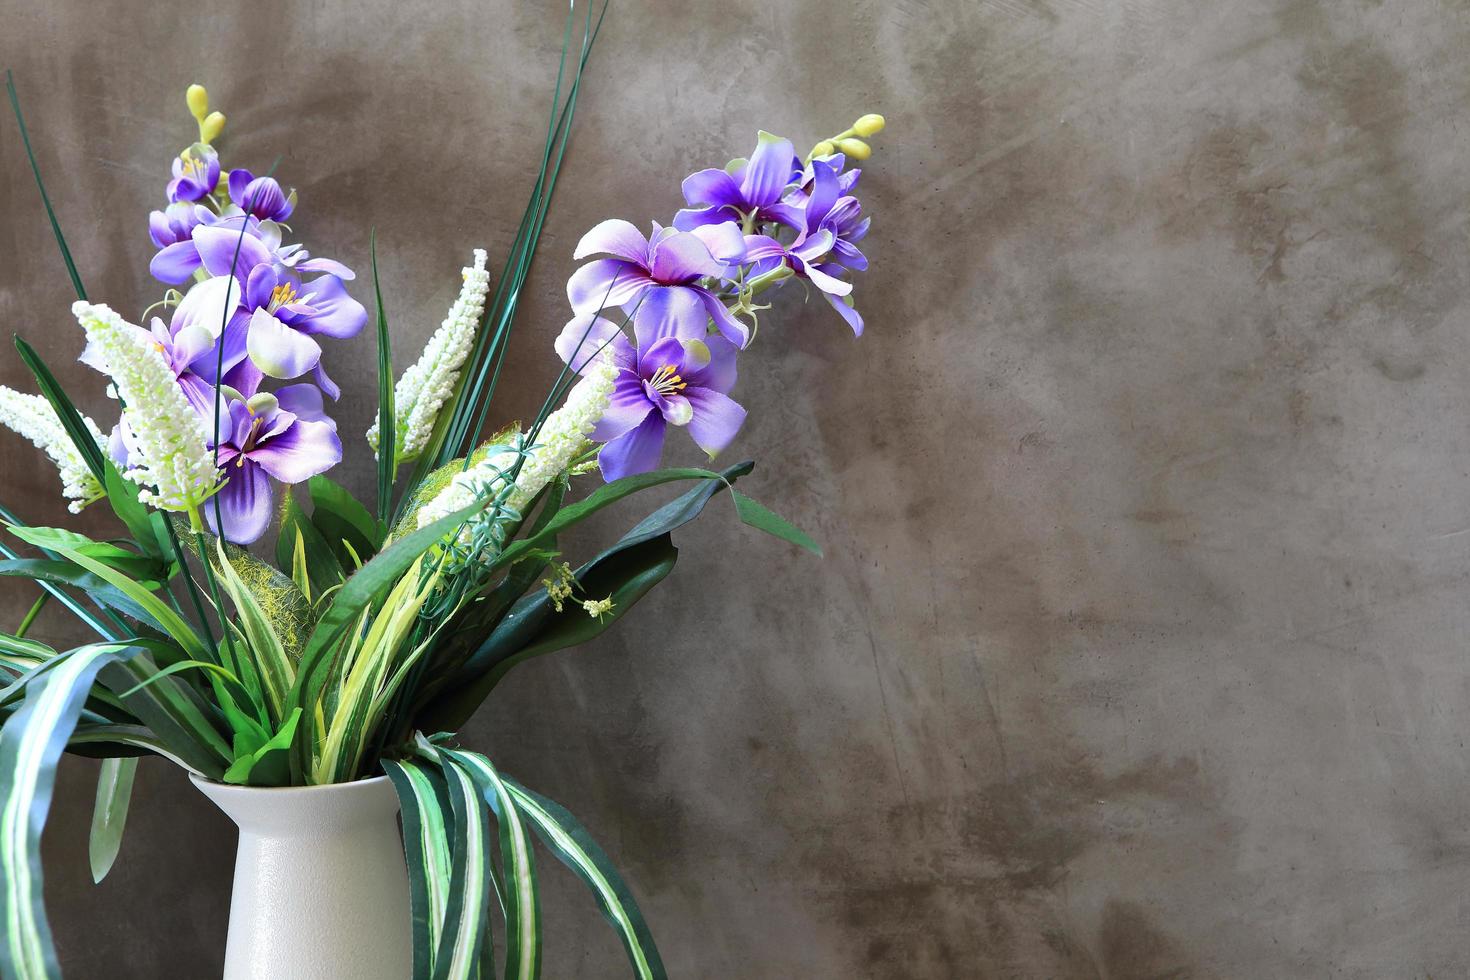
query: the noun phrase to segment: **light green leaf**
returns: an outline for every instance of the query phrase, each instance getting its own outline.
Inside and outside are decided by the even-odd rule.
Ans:
[[[118,854],[125,826],[137,763],[137,758],[104,758],[100,768],[89,839],[89,858],[94,882],[99,883],[106,877]]]

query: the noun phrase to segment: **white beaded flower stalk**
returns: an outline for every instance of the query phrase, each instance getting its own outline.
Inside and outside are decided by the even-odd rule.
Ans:
[[[403,373],[396,384],[394,392],[396,458],[400,461],[411,461],[419,456],[429,440],[439,411],[453,392],[463,365],[470,352],[489,290],[489,274],[486,270],[487,251],[475,249],[473,266],[462,269],[464,283],[461,292],[441,325],[427,342],[419,359]],[[379,446],[378,425],[375,421],[367,433],[367,439],[376,453]]]
[[[207,443],[205,423],[192,408],[159,349],[146,332],[124,320],[109,307],[78,301],[72,308],[107,371],[124,406],[123,414],[130,458],[126,476],[141,485],[140,501],[160,509],[188,514],[197,526],[199,506],[218,488],[219,472]]]
[[[607,408],[618,369],[608,360],[600,359],[571,390],[562,406],[547,417],[538,434],[536,444],[528,450],[505,503],[507,507],[519,513],[561,472],[567,469],[588,446],[588,437]],[[505,485],[504,476],[513,466],[520,452],[508,451],[484,459],[455,475],[442,491],[420,509],[416,518],[420,527],[470,505],[478,499],[499,494]]]
[[[93,474],[63,426],[52,405],[43,397],[0,386],[0,423],[27,439],[46,454],[57,466],[63,485],[63,493],[71,502],[68,508],[72,513],[80,513],[83,508],[104,495],[104,490]],[[88,416],[82,419],[100,449],[106,450],[106,441],[97,424]]]

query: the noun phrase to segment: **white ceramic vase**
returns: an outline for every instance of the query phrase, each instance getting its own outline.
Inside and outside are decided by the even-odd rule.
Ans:
[[[409,980],[412,966],[410,905],[406,866],[396,818],[399,806],[387,776],[337,785],[281,788],[254,788],[225,785],[194,777],[194,784],[238,825],[239,834],[223,980]]]

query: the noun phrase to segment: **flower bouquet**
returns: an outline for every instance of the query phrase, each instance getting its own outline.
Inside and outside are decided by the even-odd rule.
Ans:
[[[552,345],[564,367],[532,420],[491,421],[513,322],[551,199],[597,24],[587,15],[577,45],[566,44],[531,197],[497,279],[475,249],[456,301],[415,362],[395,378],[374,243],[371,289],[356,289],[353,270],[297,244],[298,199],[273,172],[224,167],[218,148],[226,121],[197,84],[186,93],[199,138],[174,156],[165,207],[150,214],[151,274],[168,288],[134,319],[88,298],[33,159],[31,164],[77,297],[78,347],[119,414],[109,428],[82,414],[30,344],[16,340],[40,393],[0,389],[0,422],[30,440],[56,464],[70,508],[107,507],[120,525],[108,539],[28,524],[6,507],[0,574],[33,582],[40,596],[14,632],[0,637],[0,906],[6,923],[0,965],[7,978],[59,975],[43,907],[38,844],[61,751],[103,758],[90,850],[99,881],[116,855],[137,757],[158,754],[186,768],[208,792],[293,793],[376,778],[401,806],[414,977],[536,976],[541,948],[534,838],[585,880],[641,977],[665,975],[639,908],[605,856],[567,812],[457,744],[453,735],[518,662],[595,638],[671,572],[678,554],[671,535],[725,490],[744,523],[816,552],[812,539],[731,486],[753,466],[659,468],[666,441],[688,437],[712,460],[732,443],[747,414],[734,397],[739,355],[751,342],[773,288],[815,291],[860,335],[849,274],[867,266],[858,245],[869,225],[853,192],[881,116],[869,115],[799,158],[791,142],[762,132],[750,157],[684,179],[685,209],[647,234],[623,219],[599,223],[578,242],[567,290],[571,315]],[[330,372],[333,349],[374,324],[379,411],[361,446],[376,454],[376,500],[363,503],[325,475],[343,459],[343,435],[329,412],[340,391]],[[572,556],[568,533],[603,509],[663,484],[687,484],[598,554]],[[93,643],[60,651],[27,634],[45,604],[57,603],[97,635]],[[27,153],[31,150],[14,85],[8,85]],[[498,961],[491,912],[504,921]]]

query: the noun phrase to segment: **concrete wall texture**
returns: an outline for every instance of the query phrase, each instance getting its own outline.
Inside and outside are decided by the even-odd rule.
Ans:
[[[581,817],[627,873],[676,977],[1445,977],[1470,975],[1466,629],[1470,563],[1470,281],[1465,200],[1470,183],[1470,14],[1465,3],[1353,0],[901,0],[891,3],[615,0],[513,352],[503,414],[527,413],[557,368],[548,345],[567,316],[562,286],[579,233],[606,216],[667,219],[684,173],[747,152],[761,126],[808,143],[870,110],[891,120],[864,177],[874,268],[857,287],[869,333],[856,343],[826,306],[787,295],[743,363],[739,394],[753,412],[736,450],[761,462],[748,487],[826,543],[824,562],[744,530],[723,506],[681,535],[681,568],[611,636],[514,672],[465,737]],[[96,4],[0,0],[0,50],[24,92],[40,157],[93,297],[133,312],[152,300],[144,219],[189,128],[180,94],[198,79],[229,116],[229,159],[279,167],[302,194],[298,230],[315,248],[366,269],[369,227],[377,226],[398,350],[412,352],[441,320],[471,246],[504,256],[543,116],[563,8],[551,3]],[[112,878],[92,887],[84,853],[94,763],[67,761],[47,838],[48,894],[69,977],[208,977],[222,961],[233,829],[164,762],[144,763],[128,836]],[[0,319],[65,365],[80,347],[66,282],[10,123],[0,127]],[[548,977],[619,977],[624,961],[588,897],[547,859]],[[340,407],[352,457],[343,478],[366,491],[372,342],[332,350],[351,386]],[[37,522],[63,521],[53,473],[19,440],[3,435],[4,499]],[[106,405],[95,377],[71,365],[63,374],[94,412]],[[7,586],[1,612],[13,628],[32,596]],[[1,355],[0,381],[26,385],[18,358]],[[58,643],[82,638],[59,619],[46,620]]]

